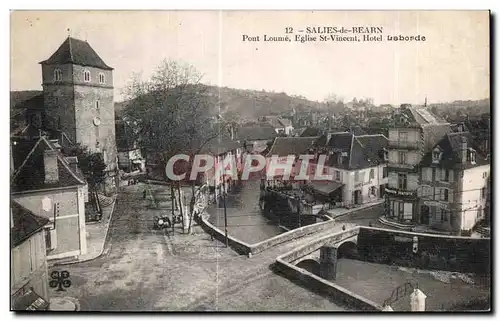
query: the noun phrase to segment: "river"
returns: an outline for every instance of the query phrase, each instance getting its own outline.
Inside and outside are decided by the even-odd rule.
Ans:
[[[226,206],[228,225],[228,234],[242,241],[252,244],[262,241],[277,235],[283,232],[275,223],[263,216],[259,207],[260,185],[260,181],[245,181],[241,187],[236,191],[232,193],[230,192],[226,198]],[[224,214],[223,203],[221,199],[218,205],[213,204],[207,208],[207,212],[210,216],[210,222],[224,231]]]

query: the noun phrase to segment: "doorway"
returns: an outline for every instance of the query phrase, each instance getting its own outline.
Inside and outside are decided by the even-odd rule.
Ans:
[[[425,205],[422,205],[421,207],[421,211],[420,215],[421,219],[421,224],[428,225],[429,225],[430,217],[430,210],[429,206]]]
[[[356,190],[355,192],[354,190],[354,204],[358,205],[361,204],[362,200],[361,198],[362,198],[361,192],[360,190]]]

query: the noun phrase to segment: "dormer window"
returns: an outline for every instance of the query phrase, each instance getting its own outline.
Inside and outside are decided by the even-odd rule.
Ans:
[[[99,73],[99,83],[101,84],[105,84],[105,77],[104,73]]]
[[[62,79],[62,71],[59,69],[55,69],[54,72],[54,81],[61,81]]]
[[[432,162],[435,163],[439,163],[441,159],[442,155],[441,149],[437,148],[433,150],[432,155]]]
[[[84,80],[85,82],[89,82],[91,81],[91,77],[90,72],[89,70],[84,70]]]

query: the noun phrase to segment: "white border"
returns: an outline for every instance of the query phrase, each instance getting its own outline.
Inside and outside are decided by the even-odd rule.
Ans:
[[[448,1],[425,0],[415,1],[350,1],[336,2],[334,7],[331,2],[314,0],[302,1],[283,1],[272,3],[268,0],[226,1],[214,0],[209,3],[201,0],[195,1],[190,0],[164,1],[159,0],[155,1],[146,0],[127,3],[121,2],[111,2],[106,3],[101,0],[88,0],[84,2],[77,3],[66,1],[45,1],[41,3],[37,1],[6,1],[1,4],[7,7],[2,11],[1,19],[2,23],[1,33],[4,46],[2,52],[2,57],[4,62],[1,66],[2,83],[4,90],[2,92],[4,105],[0,109],[2,114],[0,118],[7,123],[9,106],[9,68],[7,64],[9,57],[10,38],[9,25],[9,9],[83,9],[144,9],[182,9],[186,10],[215,9],[282,9],[308,9],[325,10],[355,9],[359,10],[380,9],[449,9],[468,10],[491,9],[494,13],[498,11],[498,1],[489,0],[479,1],[462,0]],[[2,175],[6,175],[1,179],[3,192],[0,194],[5,201],[1,204],[8,204],[9,179],[7,173],[9,159],[5,154],[2,158]],[[1,233],[6,238],[2,243],[4,247],[2,269],[5,281],[10,273],[10,266],[5,258],[9,257],[10,247],[7,233]],[[8,312],[10,307],[7,288],[1,292],[2,297],[0,301],[3,305],[0,309],[7,319],[14,318],[14,314]],[[9,142],[7,132],[9,127],[6,123],[3,127],[4,132],[0,137],[4,152],[9,150],[8,146]],[[331,318],[337,318],[343,316],[331,315],[315,315],[314,317],[320,316]],[[149,316],[130,315],[135,318],[145,319]],[[495,42],[498,42],[499,32],[495,32]],[[93,318],[107,318],[96,314]],[[65,315],[65,317],[73,320],[74,316]],[[405,318],[417,318],[417,316],[410,317],[399,315]],[[449,315],[448,318],[456,318],[456,315]],[[289,318],[289,316],[278,316],[273,317]],[[10,226],[6,221],[2,226]],[[240,319],[245,316],[232,316]],[[1,216],[6,219],[8,215]],[[497,83],[493,89],[497,89]],[[499,219],[495,219],[498,225]],[[500,139],[495,139],[497,143]],[[119,3],[120,7],[115,6]]]

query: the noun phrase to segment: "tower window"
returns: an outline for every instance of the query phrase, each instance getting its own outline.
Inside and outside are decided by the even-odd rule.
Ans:
[[[104,73],[99,73],[99,82],[100,84],[104,84],[105,82],[105,77]]]
[[[62,79],[62,71],[59,69],[55,69],[54,72],[54,81],[61,81]]]
[[[84,81],[86,82],[90,82],[91,80],[90,72],[89,70],[85,70],[84,73]]]

